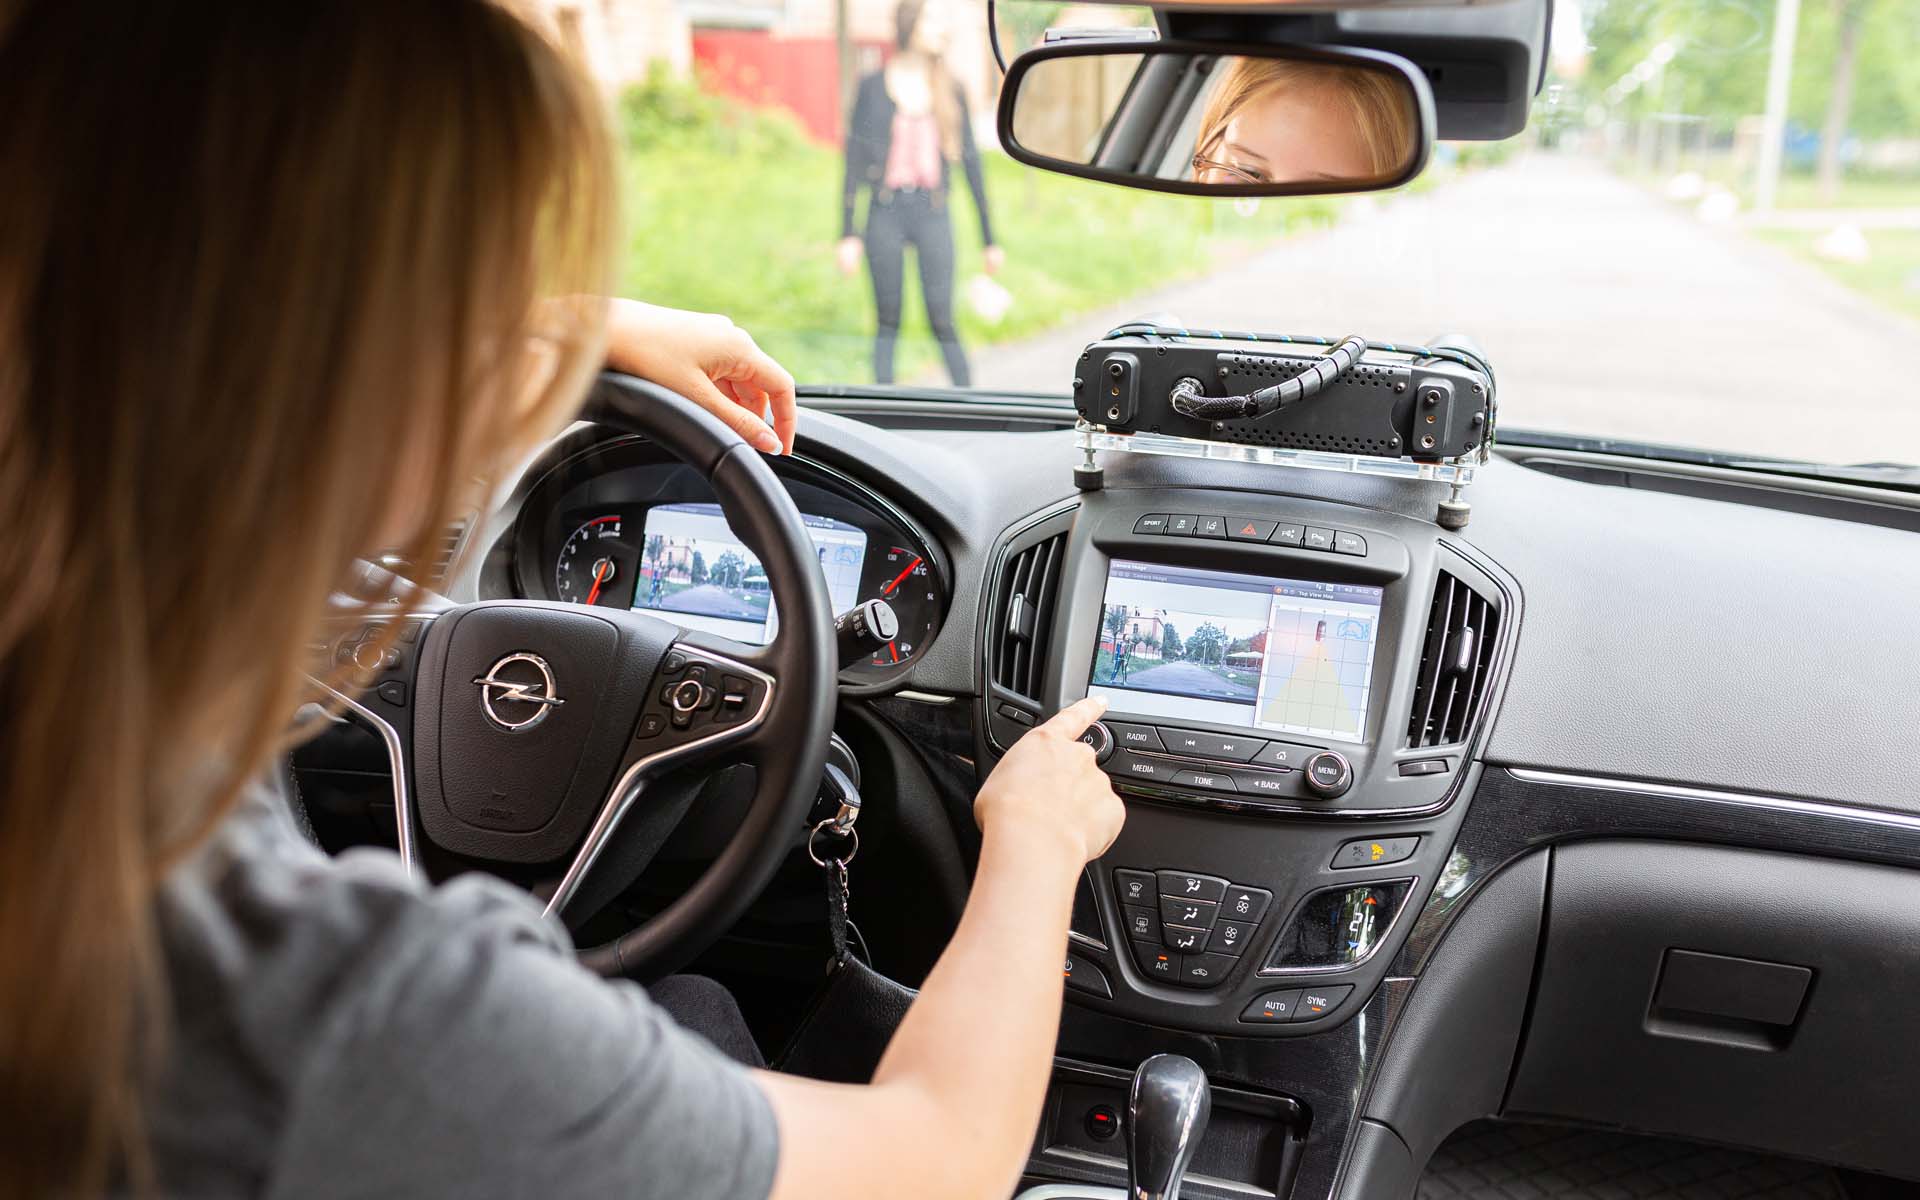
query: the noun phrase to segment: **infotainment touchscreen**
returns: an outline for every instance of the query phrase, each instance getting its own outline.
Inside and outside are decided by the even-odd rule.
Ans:
[[[1289,579],[1117,560],[1111,562],[1089,693],[1105,697],[1116,712],[1232,725],[1351,742],[1364,740],[1382,596],[1380,587]]]
[[[778,626],[767,579],[757,558],[732,531],[717,503],[676,503],[650,507],[644,525],[640,568],[632,608],[656,611],[683,627],[704,630],[754,644],[770,642]],[[867,535],[855,525],[808,513],[802,517],[817,551],[835,613],[857,604]]]

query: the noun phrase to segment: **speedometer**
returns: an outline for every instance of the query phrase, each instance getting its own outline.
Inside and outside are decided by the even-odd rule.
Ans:
[[[617,513],[593,517],[577,527],[563,543],[554,567],[555,597],[561,601],[609,607],[628,607],[633,594],[638,556],[636,548],[623,537],[624,518]]]
[[[891,545],[883,558],[882,583],[875,595],[892,608],[898,620],[897,636],[877,650],[870,662],[874,667],[889,667],[905,663],[931,639],[938,619],[940,598],[937,580],[925,555],[907,547]]]

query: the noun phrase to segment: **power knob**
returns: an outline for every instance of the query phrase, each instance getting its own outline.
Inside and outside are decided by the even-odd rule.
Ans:
[[[1317,799],[1334,799],[1346,793],[1353,783],[1353,773],[1350,763],[1343,754],[1332,750],[1321,750],[1307,758],[1303,766],[1306,785]]]
[[[1105,763],[1112,754],[1115,743],[1110,731],[1102,722],[1095,721],[1086,728],[1077,740],[1092,747],[1095,753],[1097,763]]]

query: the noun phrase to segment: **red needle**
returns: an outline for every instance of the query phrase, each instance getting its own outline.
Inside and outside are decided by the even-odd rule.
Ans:
[[[894,642],[890,641],[888,644],[888,648],[892,657],[892,661],[897,664],[899,660],[897,649]]]
[[[882,596],[890,594],[900,583],[906,579],[923,560],[921,557],[917,557],[882,590]]]
[[[593,585],[584,602],[589,607],[594,604],[603,583],[610,572],[612,567],[610,560],[603,560],[596,566]]]

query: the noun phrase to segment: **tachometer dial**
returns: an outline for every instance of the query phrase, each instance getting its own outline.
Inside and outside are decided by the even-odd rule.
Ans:
[[[925,557],[914,550],[896,545],[889,547],[883,560],[884,569],[883,580],[875,595],[893,609],[899,624],[898,635],[879,649],[870,661],[872,666],[886,668],[907,662],[931,638],[938,616],[939,593],[932,567]]]
[[[564,542],[557,557],[554,574],[556,599],[567,602],[613,607],[628,607],[632,600],[638,556],[634,547],[623,539],[623,517],[617,514],[596,517],[580,525]]]

